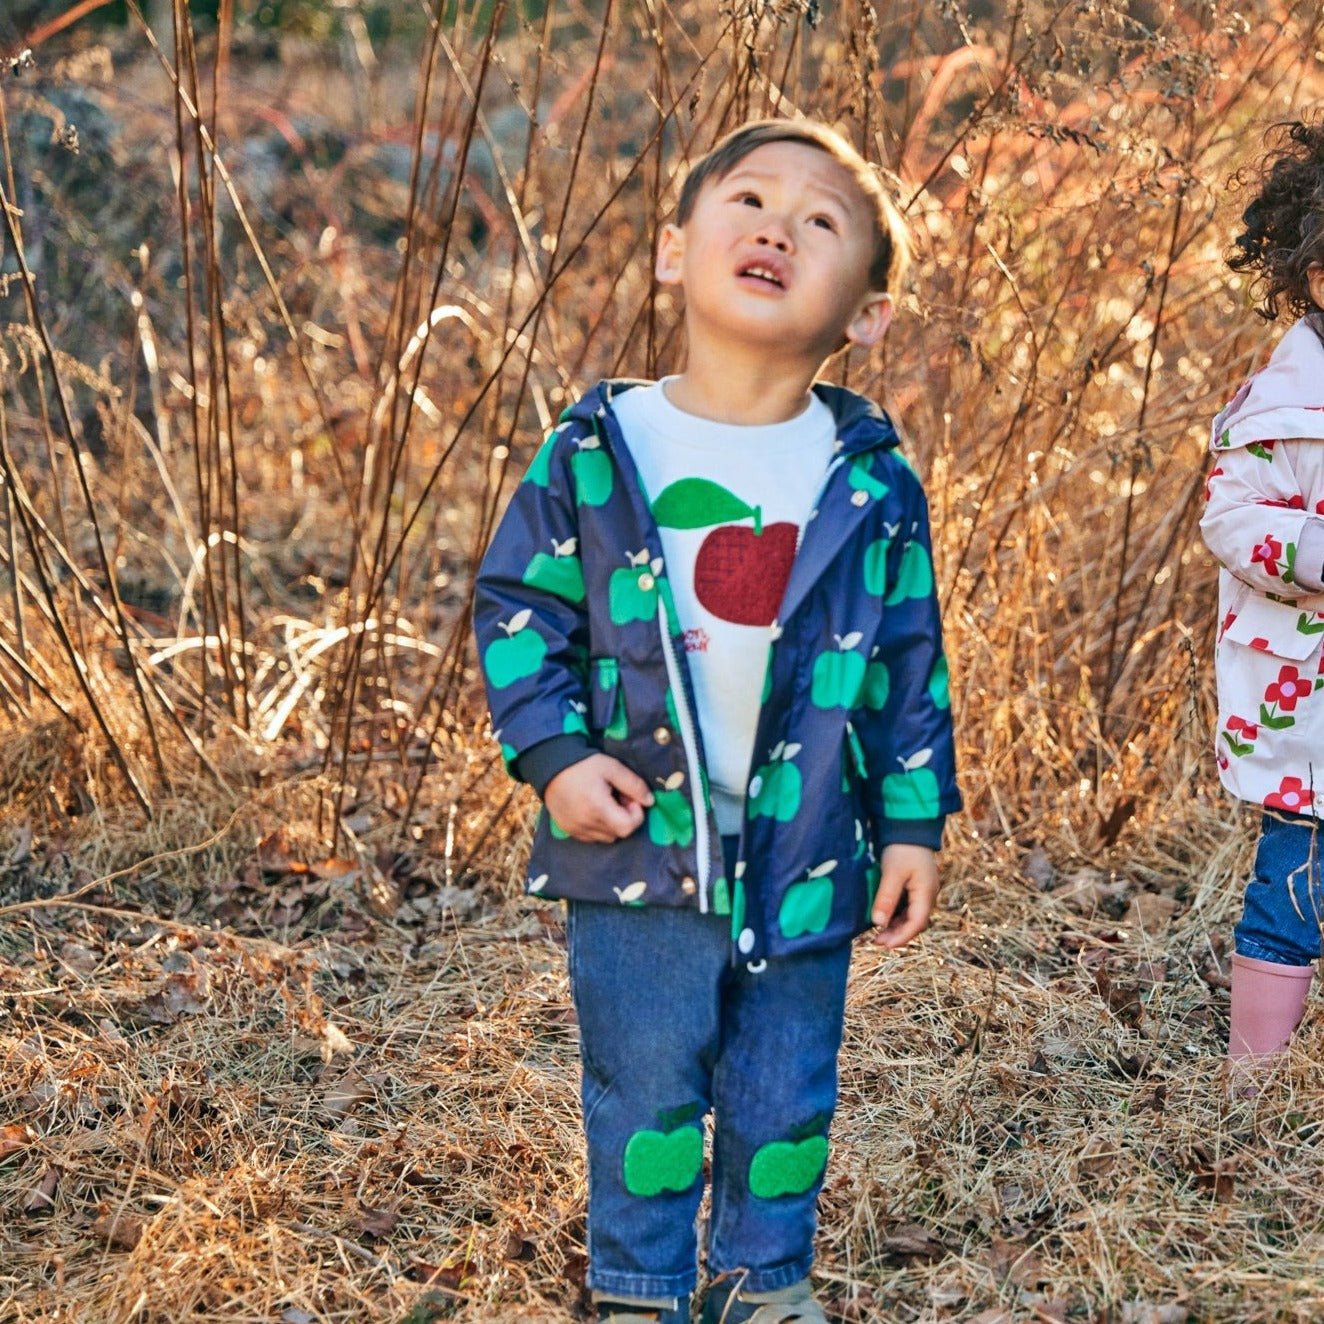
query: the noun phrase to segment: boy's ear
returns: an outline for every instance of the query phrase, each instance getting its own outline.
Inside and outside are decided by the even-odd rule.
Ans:
[[[845,337],[848,343],[861,348],[870,348],[882,340],[892,320],[894,306],[891,294],[870,292],[846,328]]]
[[[664,225],[660,235],[655,266],[655,276],[660,284],[669,285],[679,284],[681,280],[684,252],[684,231],[672,222]]]

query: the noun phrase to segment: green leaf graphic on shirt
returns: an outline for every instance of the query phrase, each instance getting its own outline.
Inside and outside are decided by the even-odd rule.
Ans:
[[[1274,459],[1274,453],[1272,449],[1258,442],[1248,444],[1246,449],[1252,455],[1262,460],[1272,463]]]
[[[717,483],[701,478],[686,478],[672,483],[661,492],[653,503],[654,518],[660,527],[680,529],[697,529],[753,517],[755,521],[755,533],[760,532],[760,512]]]

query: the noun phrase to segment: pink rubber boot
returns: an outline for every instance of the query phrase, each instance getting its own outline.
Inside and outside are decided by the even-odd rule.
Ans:
[[[1302,1017],[1314,972],[1313,965],[1298,966],[1284,965],[1234,954],[1231,959],[1231,1018],[1229,1038],[1229,1057],[1235,1064],[1271,1057],[1283,1051]]]

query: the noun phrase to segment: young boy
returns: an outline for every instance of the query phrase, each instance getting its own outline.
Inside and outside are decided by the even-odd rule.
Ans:
[[[474,618],[493,717],[509,768],[543,797],[527,890],[566,901],[570,978],[581,1030],[583,1115],[589,1154],[588,1277],[601,1322],[687,1321],[696,1275],[695,1219],[703,1187],[703,1116],[714,1111],[706,1321],[823,1321],[809,1287],[816,1200],[826,1164],[851,938],[873,925],[883,946],[900,947],[927,926],[938,888],[937,854],[945,816],[960,807],[925,500],[886,414],[853,393],[814,382],[826,359],[848,344],[867,349],[883,339],[907,245],[904,224],[870,167],[841,136],[811,121],[756,121],[731,134],[693,168],[658,248],[656,278],[684,293],[686,370],[657,384],[604,382],[566,412],[515,493],[479,573]]]

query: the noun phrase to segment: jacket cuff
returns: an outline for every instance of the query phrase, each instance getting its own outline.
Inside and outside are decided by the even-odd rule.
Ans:
[[[1293,571],[1294,578],[1300,586],[1312,592],[1324,591],[1324,519],[1311,518],[1306,521],[1299,537]]]
[[[931,819],[917,819],[913,820],[893,819],[884,820],[879,831],[879,845],[884,849],[891,844],[907,844],[925,847],[936,852],[940,851],[946,815]]]
[[[564,769],[588,757],[597,751],[583,735],[573,733],[553,737],[535,744],[519,754],[515,764],[515,772],[520,779],[531,785],[541,800],[548,784]]]

